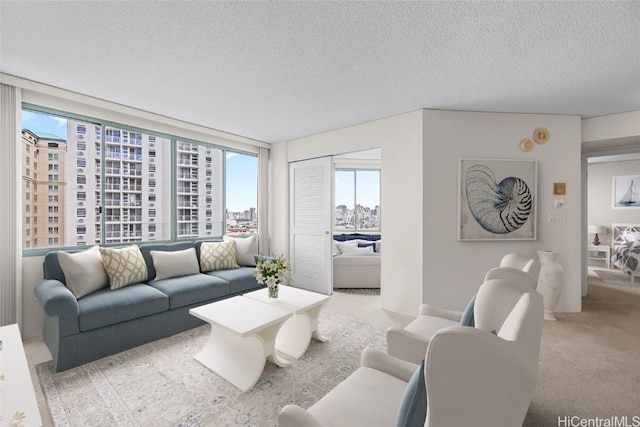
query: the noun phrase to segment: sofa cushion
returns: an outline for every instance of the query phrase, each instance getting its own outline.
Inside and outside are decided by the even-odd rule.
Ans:
[[[76,298],[80,298],[86,295],[108,286],[109,282],[104,267],[99,247],[93,246],[87,250],[74,253],[69,253],[62,251],[57,252],[58,261],[64,273],[66,286],[72,291]]]
[[[200,273],[198,261],[196,255],[195,246],[181,251],[160,251],[154,250],[150,251],[155,271],[155,280],[161,280],[176,277],[185,276]]]
[[[147,280],[148,274],[147,266],[138,246],[136,244],[123,248],[107,248],[101,247],[100,250],[105,270],[109,279],[110,287],[113,290],[121,288],[128,285],[142,282]]]
[[[427,409],[427,400],[424,367],[425,362],[424,358],[409,381],[406,388],[401,401],[398,413],[396,427],[423,427],[425,422]]]
[[[154,281],[147,283],[169,297],[169,308],[172,309],[202,302],[203,303],[229,295],[229,283],[219,278],[199,273],[192,275]]]
[[[252,235],[245,237],[234,237],[226,235],[222,237],[225,242],[232,241],[235,243],[236,259],[238,265],[242,266],[255,267],[256,263],[254,259],[253,255],[258,253],[258,242],[257,235]]]
[[[79,328],[81,332],[87,331],[165,311],[169,308],[169,298],[161,292],[145,284],[137,283],[115,290],[105,288],[88,295],[78,301],[79,309]]]
[[[206,272],[218,270],[232,269],[239,268],[236,258],[235,242],[229,241],[227,242],[202,242],[200,246],[200,265],[202,272]]]
[[[208,275],[219,278],[229,283],[229,293],[234,294],[241,293],[246,291],[253,290],[259,287],[265,287],[262,285],[258,284],[253,273],[255,268],[247,267],[241,267],[237,269],[212,271],[207,273]]]

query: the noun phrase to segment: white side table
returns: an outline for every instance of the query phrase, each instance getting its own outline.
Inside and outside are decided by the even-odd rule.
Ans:
[[[42,422],[22,342],[20,333],[17,324],[0,327],[0,339],[2,343],[2,349],[0,349],[0,420],[2,425],[12,425],[28,427],[33,426],[42,426]]]
[[[604,261],[607,269],[610,269],[611,253],[610,246],[606,245],[588,245],[587,249],[588,253],[588,259],[591,260]]]

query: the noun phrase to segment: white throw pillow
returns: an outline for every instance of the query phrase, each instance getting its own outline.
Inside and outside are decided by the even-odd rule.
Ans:
[[[108,278],[104,268],[99,246],[93,246],[87,250],[76,253],[58,252],[58,261],[63,271],[65,277],[66,285],[72,292],[77,299],[103,288],[108,285]]]
[[[150,251],[156,273],[155,280],[161,280],[174,277],[185,276],[199,273],[199,266],[195,248],[187,248],[189,249],[177,251]]]
[[[236,242],[231,241],[227,242],[203,242],[200,247],[200,264],[203,272],[239,268],[236,258],[235,243]]]
[[[103,264],[109,280],[111,290],[118,289],[128,285],[145,281],[148,277],[148,271],[143,257],[138,246],[134,244],[128,247],[122,248],[100,248]]]
[[[257,235],[251,235],[247,237],[234,237],[225,235],[222,239],[226,242],[232,241],[235,243],[236,259],[237,263],[241,266],[246,266],[255,267],[256,263],[253,255],[258,253],[258,242]]]
[[[358,247],[358,245],[357,241],[353,240],[349,241],[341,242],[336,242],[336,245],[339,251],[338,253],[341,254],[347,253],[353,249]]]
[[[342,252],[346,255],[353,254],[374,253],[374,249],[373,246],[369,246],[361,247],[356,246],[354,247],[348,247],[348,250]]]
[[[374,251],[380,253],[381,251],[381,240],[376,240],[378,241],[375,241]]]

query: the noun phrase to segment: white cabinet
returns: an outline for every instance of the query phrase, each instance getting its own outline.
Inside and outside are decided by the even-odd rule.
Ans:
[[[0,419],[3,425],[15,425],[27,427],[33,426],[40,427],[42,422],[25,355],[20,333],[17,324],[0,327],[0,340],[1,344],[0,353]]]

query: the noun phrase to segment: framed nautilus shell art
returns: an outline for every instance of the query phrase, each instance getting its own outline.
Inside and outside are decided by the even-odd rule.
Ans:
[[[532,160],[468,159],[459,159],[459,205],[458,240],[536,240],[537,206],[537,162]]]

